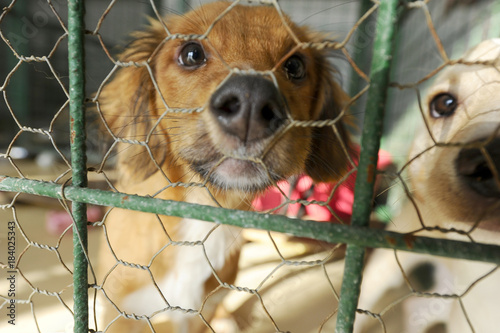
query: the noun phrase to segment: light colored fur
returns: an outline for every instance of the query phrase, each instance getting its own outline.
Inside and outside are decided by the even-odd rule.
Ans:
[[[427,125],[415,139],[410,155],[409,178],[412,197],[415,203],[408,201],[402,212],[390,225],[391,230],[404,233],[417,231],[425,227],[436,227],[460,230],[470,235],[466,236],[453,232],[444,234],[436,231],[420,231],[417,235],[452,238],[466,241],[470,238],[480,242],[500,244],[498,232],[500,228],[500,202],[498,197],[485,197],[473,191],[460,180],[455,163],[461,148],[476,141],[500,136],[499,128],[500,124],[500,39],[486,40],[468,52],[462,59],[465,63],[448,66],[440,73],[422,101],[423,116]],[[397,256],[406,274],[426,263],[433,264],[435,271],[429,274],[435,279],[433,289],[424,292],[448,295],[462,295],[471,288],[461,300],[464,309],[457,298],[421,297],[411,296],[395,308],[391,308],[383,317],[387,325],[387,332],[428,332],[434,325],[435,332],[444,332],[437,329],[436,323],[446,323],[446,333],[468,332],[497,333],[500,325],[500,272],[496,272],[474,285],[474,282],[496,267],[492,264],[425,256],[399,251]],[[359,307],[377,313],[390,308],[391,303],[407,297],[411,290],[404,280],[392,250],[376,250],[370,258],[365,271]],[[451,117],[434,118],[430,116],[429,106],[434,97],[442,93],[450,93],[458,98],[458,107]],[[358,314],[356,332],[383,332],[376,320]],[[420,221],[416,210],[422,215]]]

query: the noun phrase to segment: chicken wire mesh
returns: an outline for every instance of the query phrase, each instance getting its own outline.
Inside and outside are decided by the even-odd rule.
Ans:
[[[210,32],[230,16],[236,2],[221,11],[202,33],[186,34],[169,30],[169,20],[163,21],[155,2],[146,4],[151,15],[161,21],[163,34],[146,56],[140,59],[115,56],[102,32],[108,17],[120,9],[120,1],[111,1],[97,16],[94,29],[86,32],[103,50],[101,60],[112,62],[112,68],[87,102],[97,110],[98,118],[89,124],[104,123],[100,133],[111,143],[89,170],[90,189],[81,188],[75,181],[75,154],[70,158],[69,142],[73,133],[67,131],[64,140],[60,140],[58,123],[75,119],[75,113],[68,114],[71,87],[66,78],[70,71],[55,63],[56,52],[63,48],[74,23],[64,23],[68,10],[61,1],[40,2],[42,10],[32,17],[37,28],[43,31],[47,17],[56,22],[60,33],[46,55],[30,55],[23,39],[31,26],[24,20],[18,32],[5,24],[22,2],[12,1],[4,10],[0,19],[2,38],[14,59],[2,86],[5,114],[17,132],[9,137],[1,156],[8,165],[9,176],[1,179],[2,190],[17,193],[12,196],[4,192],[5,230],[6,257],[2,257],[2,309],[5,321],[0,322],[2,330],[15,332],[76,331],[169,331],[173,322],[188,332],[203,330],[222,332],[282,332],[350,331],[355,310],[359,307],[354,330],[361,332],[419,332],[427,330],[495,332],[495,316],[478,318],[472,293],[483,285],[493,295],[496,265],[449,260],[397,251],[387,255],[376,249],[369,257],[359,306],[355,289],[360,282],[358,272],[344,278],[342,297],[352,304],[338,304],[344,266],[344,244],[356,245],[360,259],[353,264],[361,265],[365,247],[386,247],[498,263],[498,247],[481,244],[492,242],[482,236],[482,218],[487,214],[476,204],[477,218],[473,227],[465,229],[453,224],[435,228],[440,223],[431,217],[444,206],[422,213],[421,224],[406,226],[411,214],[403,209],[401,219],[395,217],[392,223],[401,234],[349,225],[310,222],[316,207],[323,208],[331,222],[347,222],[351,219],[336,204],[347,198],[337,194],[353,188],[352,170],[346,173],[335,186],[310,185],[305,178],[290,180],[288,187],[268,176],[280,202],[263,210],[305,217],[302,221],[236,210],[226,212],[214,207],[228,207],[204,179],[173,179],[168,173],[153,141],[164,129],[162,122],[173,116],[178,123],[171,131],[189,123],[183,116],[201,114],[208,104],[192,105],[168,100],[161,87],[161,80],[152,65],[161,47],[177,40],[212,43]],[[293,50],[339,49],[354,71],[343,76],[352,82],[359,76],[364,83],[356,88],[348,105],[358,101],[379,82],[373,69],[370,77],[359,52],[367,49],[358,35],[372,37],[375,31],[369,20],[380,10],[380,2],[366,2],[359,19],[347,29],[346,38],[340,41],[302,42],[280,11],[296,2],[271,2],[267,4],[279,17],[280,26],[293,41]],[[155,93],[161,95],[159,107],[140,117],[127,115],[120,126],[113,126],[102,102],[102,92],[123,69],[142,70]],[[115,207],[104,211],[89,209],[87,215],[96,214],[95,223],[90,224],[90,247],[79,253],[84,264],[84,280],[79,287],[89,291],[89,319],[85,294],[73,310],[74,279],[77,274],[72,263],[71,222],[67,215],[53,215],[46,220],[56,238],[47,238],[39,216],[46,206],[61,206],[68,212],[75,208],[71,201]],[[390,93],[409,92],[420,103],[415,109],[420,119],[425,119],[427,107],[423,89],[442,68],[452,68],[458,64],[496,67],[495,60],[464,60],[461,55],[449,56],[437,31],[430,8],[434,2],[418,1],[404,4],[407,15],[419,12],[437,50],[439,66],[413,82],[397,78]],[[32,127],[30,118],[23,113],[21,101],[12,102],[11,91],[29,64],[54,82],[64,101],[49,118],[50,122]],[[17,158],[18,147],[31,142],[36,139],[56,153],[49,158],[59,161],[57,169],[44,175],[31,164]],[[220,88],[233,76],[244,74],[267,77],[277,89],[283,89],[278,64],[267,69],[234,67],[224,59],[223,50],[215,50],[217,59],[225,64],[225,78],[215,85]],[[279,138],[294,128],[331,126],[340,137],[337,127],[348,109],[343,107],[338,116],[324,121],[306,121],[287,113],[288,122],[275,137]],[[232,247],[241,247],[237,281],[219,267],[219,255]],[[397,173],[385,172],[396,178],[395,187],[403,188],[409,199],[415,200],[405,171],[418,163],[416,158],[398,166]],[[493,175],[489,179],[498,182],[496,152],[487,145],[495,141],[496,131],[478,147],[491,159],[483,163]],[[158,267],[167,262],[192,289],[170,290],[168,276]],[[143,169],[129,174],[117,174],[109,167],[122,163],[119,156],[126,156]],[[117,234],[117,219],[122,223],[131,217],[148,226],[141,231],[129,229]],[[436,138],[426,152],[438,149],[470,148],[466,143],[442,141]],[[216,206],[208,207],[161,200],[170,198],[168,191],[181,192],[189,188],[185,201]],[[378,146],[374,146],[367,166],[360,166],[360,179],[365,179],[376,164]],[[164,216],[177,216],[185,219],[181,223],[192,226],[189,233],[178,233],[178,223],[172,223]],[[195,289],[197,275],[208,274],[211,278],[205,290]],[[371,194],[368,190],[366,199],[358,199],[367,214],[371,212]],[[81,246],[86,230],[80,222],[74,248]],[[285,233],[242,231],[228,225],[265,229]],[[250,158],[270,173],[265,155]],[[117,296],[126,288],[139,308]],[[149,172],[157,174],[146,183],[134,173]],[[497,27],[488,25],[480,39],[495,35]],[[488,209],[495,213],[498,208],[493,195],[488,195]],[[494,2],[488,2],[492,23],[499,8]],[[421,238],[422,231],[437,231],[437,239]],[[445,239],[451,234],[465,236],[466,243]],[[342,154],[349,155],[347,142],[338,139]],[[487,309],[495,310],[494,298],[487,294]],[[60,199],[57,203],[30,195],[43,195]],[[155,213],[151,214],[120,211],[119,207]],[[224,234],[229,243],[217,244],[220,234]],[[93,268],[105,260],[111,265],[100,269]],[[154,118],[151,127],[135,128]],[[201,303],[187,301],[202,294]],[[214,316],[212,303],[222,305]],[[387,2],[383,6],[395,9],[397,3]],[[279,65],[290,56],[291,52],[276,61]],[[205,224],[188,219],[207,220],[216,224]],[[379,13],[379,21],[391,22],[395,14],[383,20]],[[391,53],[390,41],[386,41],[386,55]],[[86,211],[71,215],[81,220]],[[465,265],[465,272],[455,270],[457,265]],[[104,234],[103,241],[95,240],[97,233]],[[465,276],[466,280],[456,282],[457,274]],[[494,88],[495,78],[484,81]],[[369,124],[373,130],[380,132],[382,127]],[[495,107],[490,106],[487,113],[495,115]],[[369,220],[367,216],[359,218],[361,225]],[[125,238],[126,248],[116,243]],[[427,121],[428,131],[433,134],[432,124]],[[380,140],[376,132],[370,143]],[[238,199],[249,206],[249,198]],[[228,156],[223,156],[217,162],[219,166]],[[116,92],[128,96],[125,88]],[[36,178],[46,179],[49,183],[40,183]],[[134,194],[155,197],[142,199]],[[242,203],[228,208],[244,208]],[[136,132],[129,132],[132,123]]]

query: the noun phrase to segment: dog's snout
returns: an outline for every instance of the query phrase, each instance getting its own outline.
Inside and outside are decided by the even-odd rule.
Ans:
[[[500,180],[496,177],[500,172],[500,138],[496,138],[485,146],[486,155],[480,148],[464,148],[460,151],[456,161],[456,167],[459,175],[471,189],[482,196],[500,198]],[[491,169],[495,167],[495,171]]]
[[[210,103],[210,110],[226,133],[236,136],[244,143],[259,140],[267,137],[273,134],[284,122],[286,118],[285,104],[280,93],[271,81],[259,76],[241,75],[230,77],[212,96]]]

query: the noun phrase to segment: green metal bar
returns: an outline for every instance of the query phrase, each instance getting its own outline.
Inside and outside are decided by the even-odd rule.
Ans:
[[[68,0],[68,46],[70,109],[70,129],[71,151],[72,177],[73,187],[82,188],[87,186],[86,152],[85,141],[85,94],[84,41],[84,0]],[[73,293],[74,301],[74,333],[86,333],[89,329],[88,288],[87,230],[86,204],[81,202],[73,202],[72,209],[74,222],[73,233],[73,244],[74,266],[73,279],[74,289]]]
[[[361,142],[361,150],[355,187],[355,197],[353,207],[353,215],[351,221],[352,227],[367,227],[371,213],[378,155],[382,133],[386,98],[389,81],[391,60],[393,52],[398,0],[381,1],[377,16],[376,33],[374,43],[374,50],[370,75],[370,87],[368,93],[368,99]],[[359,298],[366,244],[351,244],[347,245],[344,274],[339,303],[336,328],[335,332],[340,333],[352,332]]]
[[[19,192],[98,205],[122,208],[170,216],[182,217],[237,226],[245,228],[256,228],[291,234],[295,236],[311,238],[332,243],[344,243],[373,248],[386,248],[471,260],[490,262],[500,264],[500,246],[414,236],[363,227],[310,221],[289,218],[285,216],[265,214],[255,212],[226,209],[177,201],[173,201],[94,189],[76,187],[35,180],[0,176],[0,191]]]

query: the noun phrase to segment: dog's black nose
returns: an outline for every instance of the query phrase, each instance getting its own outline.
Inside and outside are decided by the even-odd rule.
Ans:
[[[250,75],[235,75],[228,79],[212,96],[210,102],[210,110],[215,117],[222,128],[227,133],[235,136],[245,143],[262,139],[272,135],[284,122],[286,118],[285,104],[279,91],[271,81],[260,76]]]
[[[484,154],[479,148],[463,148],[460,152],[456,160],[456,167],[459,175],[470,188],[479,194],[488,197],[500,198],[500,180],[494,176],[500,174],[500,138],[495,138],[485,146],[486,154]],[[493,166],[496,170],[491,170]]]

